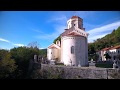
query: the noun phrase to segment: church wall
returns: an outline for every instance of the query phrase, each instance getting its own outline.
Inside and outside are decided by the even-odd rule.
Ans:
[[[61,61],[63,64],[63,41],[61,36]]]
[[[72,65],[70,64],[77,66],[78,66],[79,63],[79,61],[81,66],[86,66],[87,64],[88,58],[87,60],[88,56],[87,58],[88,53],[87,55],[87,50],[86,45],[87,47],[86,42],[87,42],[85,38],[86,37],[80,37],[82,36],[78,37],[77,36],[75,37],[64,37],[66,36],[62,37],[63,43],[63,47],[62,51],[63,49],[62,55],[62,59],[65,65]],[[71,54],[71,47],[74,46],[75,47],[74,54]],[[72,60],[72,64],[71,62]]]
[[[90,64],[88,62],[88,40],[89,39],[85,38],[85,46],[86,44],[85,49],[86,52],[85,53],[85,65],[86,65]]]
[[[60,57],[59,53],[60,53],[59,49],[54,48],[50,49],[48,47],[47,52],[47,56],[48,60],[54,59],[58,58],[60,61]]]
[[[59,59],[59,49],[53,48],[52,51],[52,56],[54,60],[57,59]]]
[[[50,60],[51,60],[51,54],[52,50],[48,48],[47,49],[47,59]]]
[[[58,60],[60,63],[61,57],[61,49],[58,49]]]
[[[101,55],[102,53],[102,61],[106,61],[106,59],[104,55],[106,52],[107,51],[102,51]]]

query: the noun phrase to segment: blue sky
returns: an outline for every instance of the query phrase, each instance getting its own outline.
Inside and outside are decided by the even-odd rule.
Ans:
[[[76,15],[82,18],[83,18],[83,25],[86,31],[87,32],[89,33],[88,42],[92,42],[98,38],[100,38],[106,35],[107,34],[112,32],[112,30],[118,28],[119,25],[120,27],[120,11],[75,11],[77,12],[73,11],[1,11],[0,14],[0,48],[6,49],[10,49],[14,47],[22,46],[26,46],[31,42],[37,41],[39,45],[40,48],[47,48],[51,43],[52,45],[53,40],[59,36],[67,27],[67,20],[71,18],[74,15]]]

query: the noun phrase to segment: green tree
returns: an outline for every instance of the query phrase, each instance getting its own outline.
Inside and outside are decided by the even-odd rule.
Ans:
[[[57,40],[61,41],[61,37],[59,36],[52,42],[55,43],[56,43]]]
[[[104,54],[104,55],[106,59],[106,60],[111,59],[111,56],[107,53]]]
[[[88,54],[95,54],[96,53],[95,49],[94,44],[90,44],[92,43],[88,44]]]
[[[95,54],[92,56],[93,60],[97,62],[99,57],[99,55],[97,54]]]
[[[0,60],[2,60],[5,54],[6,55],[9,51],[8,50],[0,49]]]
[[[14,58],[17,66],[18,64],[18,67],[16,73],[18,76],[15,78],[23,78],[21,79],[26,78],[27,78],[28,69],[29,65],[29,60],[30,62],[31,58],[32,60],[35,54],[38,55],[39,55],[39,49],[38,48],[28,47],[17,47],[19,48],[14,48],[10,50],[10,52],[12,56],[13,60]]]
[[[39,51],[39,52],[41,56],[46,58],[47,56],[47,49],[42,49],[40,50]]]
[[[16,64],[15,63],[14,59],[11,59],[11,54],[6,50],[0,50],[0,54],[1,52],[0,56],[1,54],[4,56],[1,56],[0,65],[0,79],[13,78],[14,78],[14,73],[17,68]]]
[[[32,41],[34,42],[30,42],[27,46],[31,48],[34,48],[38,49],[39,47],[39,45],[37,41]]]
[[[88,46],[88,53],[90,54],[94,52],[95,51],[93,50],[98,51],[104,48],[113,46],[120,45],[120,25],[115,31],[115,29],[109,34],[108,34],[105,36],[96,40],[95,39],[93,43],[89,43]]]

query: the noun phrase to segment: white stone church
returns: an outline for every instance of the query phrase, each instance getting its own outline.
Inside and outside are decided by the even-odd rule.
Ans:
[[[72,16],[67,22],[67,29],[65,29],[65,31],[61,34],[60,35],[61,41],[57,40],[55,44],[54,43],[50,45],[47,49],[47,59],[50,60],[58,60],[56,61],[61,62],[65,64],[63,65],[78,66],[82,66],[80,67],[88,66],[88,43],[87,41],[88,37],[88,33],[85,32],[85,28],[83,28],[83,19],[78,16]]]

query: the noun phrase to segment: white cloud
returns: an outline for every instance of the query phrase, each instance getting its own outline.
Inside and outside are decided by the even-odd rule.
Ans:
[[[38,33],[42,33],[44,32],[37,29],[31,29],[34,31]]]
[[[16,46],[26,46],[22,44],[15,44],[12,42],[8,40],[1,38],[0,37],[0,41],[6,42]]]
[[[67,18],[65,15],[58,15],[60,16],[56,15],[58,16],[54,16],[50,18],[47,22],[53,22],[61,24],[66,24]]]
[[[96,40],[96,39],[100,38],[106,35],[106,34],[108,34],[108,32],[111,33],[113,29],[114,30],[114,29],[117,29],[120,26],[120,21],[117,22],[111,23],[112,24],[105,25],[97,28],[94,28],[94,29],[88,31],[89,34],[88,42],[92,42],[93,40]],[[107,32],[107,33],[106,32]]]
[[[55,31],[53,33],[49,34],[43,34],[36,37],[40,39],[52,40],[58,37],[64,30],[65,28],[66,30],[66,26],[61,25],[57,25],[56,27],[55,25]]]
[[[0,42],[1,41],[5,42],[10,43],[10,41],[2,38],[0,38]]]
[[[14,44],[12,45],[19,46],[24,46],[26,45],[20,44]]]
[[[88,37],[88,42],[92,42],[97,39],[103,37],[109,33],[103,33],[105,34],[95,35],[97,36],[91,36],[89,39]]]
[[[38,48],[41,49],[47,49],[45,48]]]
[[[47,21],[48,22],[54,22],[55,24],[54,29],[52,29],[56,31],[53,32],[48,34],[44,33],[43,33],[36,37],[40,39],[50,40],[51,41],[58,37],[63,31],[64,33],[64,29],[68,28],[67,27],[66,25],[67,17],[64,15],[59,15],[57,16],[58,17],[54,16]],[[57,23],[57,24],[56,25],[56,23]]]

